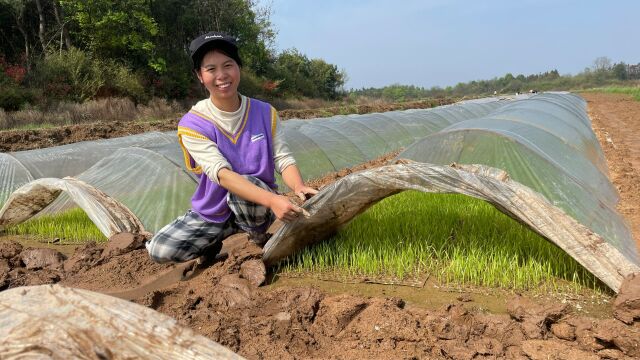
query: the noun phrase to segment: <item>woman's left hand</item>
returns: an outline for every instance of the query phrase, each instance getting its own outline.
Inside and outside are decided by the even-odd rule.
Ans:
[[[299,197],[303,202],[310,198],[319,192],[318,191],[318,190],[312,188],[304,185],[300,186],[295,189],[294,190],[295,195]]]

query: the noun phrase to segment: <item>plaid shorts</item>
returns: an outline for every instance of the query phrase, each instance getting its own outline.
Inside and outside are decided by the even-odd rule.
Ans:
[[[269,208],[247,201],[229,192],[227,196],[227,201],[232,213],[228,220],[223,223],[215,223],[204,220],[196,212],[189,210],[183,215],[164,227],[145,245],[152,259],[157,263],[176,262],[184,262],[195,258],[206,252],[210,255],[215,255],[220,251],[223,239],[242,230],[252,234],[264,233],[276,218]],[[261,180],[251,176],[244,176],[247,180],[268,191],[275,192]]]

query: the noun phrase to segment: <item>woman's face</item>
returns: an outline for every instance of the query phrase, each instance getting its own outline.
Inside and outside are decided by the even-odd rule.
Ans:
[[[200,80],[207,89],[214,104],[223,110],[231,111],[227,109],[223,109],[221,105],[232,103],[236,103],[238,95],[237,91],[240,79],[240,69],[238,65],[234,60],[218,50],[212,50],[203,57],[200,68],[197,73]]]

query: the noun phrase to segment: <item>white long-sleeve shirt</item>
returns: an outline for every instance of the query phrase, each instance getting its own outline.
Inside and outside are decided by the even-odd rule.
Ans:
[[[182,144],[197,164],[201,166],[203,172],[214,182],[219,184],[218,172],[223,168],[227,168],[233,170],[231,166],[219,150],[216,143],[208,139],[201,139],[182,134]],[[239,109],[233,112],[226,112],[219,109],[213,104],[209,98],[200,101],[192,107],[192,109],[207,116],[209,120],[222,129],[230,133],[236,133],[240,126],[247,107],[247,97],[241,94],[241,104]],[[280,173],[287,167],[296,163],[284,138],[279,118],[277,116],[275,133],[273,137],[273,153],[275,166],[275,170]]]

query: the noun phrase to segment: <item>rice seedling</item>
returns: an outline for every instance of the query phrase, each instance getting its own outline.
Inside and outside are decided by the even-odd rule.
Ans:
[[[11,226],[5,229],[7,234],[16,235],[30,235],[50,241],[57,238],[63,243],[76,243],[87,242],[92,240],[99,241],[106,241],[107,239],[99,230],[82,209],[75,208],[59,214],[38,216],[18,225]]]
[[[412,191],[407,191],[381,201],[341,229],[332,239],[303,250],[280,265],[279,271],[285,274],[302,274],[318,272],[340,275],[405,279],[428,273],[435,275],[440,283],[453,285],[482,286],[521,290],[548,290],[563,287],[568,281],[575,290],[587,288],[599,290],[605,289],[597,279],[562,250],[483,201],[456,194],[429,194]]]

